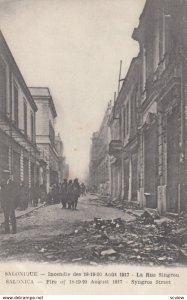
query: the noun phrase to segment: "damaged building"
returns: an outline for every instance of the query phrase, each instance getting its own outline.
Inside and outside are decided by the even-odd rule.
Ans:
[[[186,89],[187,83],[187,44],[186,40],[187,28],[187,2],[183,0],[147,0],[143,11],[140,17],[138,27],[133,30],[132,38],[139,43],[139,52],[137,57],[133,58],[126,76],[120,89],[112,109],[108,124],[110,131],[109,151],[110,159],[110,187],[112,199],[121,199],[122,204],[126,201],[136,203],[142,208],[149,208],[158,209],[161,214],[170,213],[177,213],[185,209],[186,205],[187,152],[186,141],[187,117],[187,93]]]

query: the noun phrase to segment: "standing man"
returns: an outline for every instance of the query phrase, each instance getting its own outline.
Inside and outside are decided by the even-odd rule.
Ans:
[[[64,181],[61,186],[61,196],[62,208],[66,208],[67,198],[67,192],[68,184],[67,179],[64,179]]]
[[[78,199],[80,197],[81,193],[81,189],[77,178],[76,178],[73,183],[73,209],[77,210],[75,209],[77,209]]]
[[[46,188],[46,184],[44,183],[40,185],[40,199],[41,203],[47,202],[46,201],[47,193]]]
[[[82,198],[84,196],[86,196],[86,187],[83,182],[80,187],[81,191]]]
[[[71,179],[70,179],[67,186],[67,199],[68,209],[72,209],[71,208],[73,205],[73,200],[74,202],[73,195],[73,183]]]
[[[4,213],[5,223],[5,232],[6,234],[10,233],[10,230],[9,221],[11,221],[12,229],[12,233],[15,234],[16,234],[17,230],[16,223],[15,210],[17,206],[17,201],[18,195],[16,187],[13,181],[13,180],[10,179],[10,174],[9,170],[4,170],[3,173],[3,182],[1,183],[1,187],[0,196],[2,208]]]
[[[33,202],[33,206],[36,207],[38,206],[38,202],[40,194],[39,183],[35,183],[34,188],[33,186],[33,191],[32,196],[33,194],[33,200],[32,198]]]

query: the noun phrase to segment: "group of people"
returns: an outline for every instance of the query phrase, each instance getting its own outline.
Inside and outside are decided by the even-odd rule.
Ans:
[[[62,202],[62,208],[74,209],[75,211],[77,208],[78,200],[81,195],[86,197],[86,188],[83,182],[80,186],[78,179],[77,178],[73,180],[69,179],[71,180],[64,179],[63,183],[59,184],[56,184],[52,186],[47,196],[47,200],[46,202],[49,206],[49,204],[58,203]]]
[[[44,183],[40,185],[37,183],[30,188],[29,188],[25,185],[23,181],[22,180],[18,188],[18,208],[19,210],[23,210],[27,209],[30,201],[30,205],[35,207],[38,206],[39,200],[40,198],[40,203],[44,203],[46,200],[47,194],[46,187],[45,183]]]
[[[44,183],[40,185],[37,183],[29,189],[21,182],[19,186],[11,179],[9,170],[4,170],[2,176],[3,174],[3,179],[0,185],[0,197],[1,209],[3,210],[5,219],[4,223],[5,229],[5,233],[10,233],[10,221],[12,226],[12,234],[17,232],[16,222],[15,209],[24,210],[28,207],[29,203],[33,206],[37,206],[39,201],[47,205],[62,203],[62,208],[74,209],[75,211],[77,208],[78,200],[81,195],[84,196],[86,195],[86,188],[83,182],[80,186],[78,179],[74,179],[74,181],[65,179],[63,183],[59,184],[60,183],[53,184],[50,188],[49,193],[47,193],[46,184]]]

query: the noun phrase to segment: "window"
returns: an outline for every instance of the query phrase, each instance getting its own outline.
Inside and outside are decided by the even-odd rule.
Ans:
[[[123,136],[125,139],[126,133],[126,110],[124,107],[123,114]]]
[[[18,127],[18,113],[19,115],[18,108],[18,104],[19,106],[18,99],[18,89],[16,85],[14,85],[14,119],[16,127]]]
[[[34,142],[35,141],[34,130],[34,116],[32,112],[31,113],[31,141]]]
[[[126,108],[126,135],[128,135],[129,131],[129,103],[128,101]]]
[[[132,129],[134,129],[136,125],[136,91],[134,90],[132,94],[131,101],[131,125]]]
[[[0,112],[6,112],[6,67],[0,59]]]
[[[177,29],[173,26],[172,25],[174,22],[171,15],[170,14],[166,14],[164,15],[165,31],[165,50],[166,54],[170,55],[170,59],[171,58],[173,53],[175,52],[176,46],[178,42],[177,37],[173,36],[175,35],[174,34],[177,36],[177,31],[176,33],[173,31]]]
[[[27,134],[27,106],[25,100],[24,102],[24,132],[26,136]]]
[[[144,47],[143,46],[142,53],[143,57],[142,64],[142,91],[144,92],[146,85],[146,51]]]

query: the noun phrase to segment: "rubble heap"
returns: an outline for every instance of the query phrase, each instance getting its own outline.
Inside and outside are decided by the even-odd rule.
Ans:
[[[139,217],[137,217],[136,221],[130,222],[126,222],[119,218],[111,220],[105,220],[100,218],[96,218],[92,221],[86,222],[75,231],[75,234],[79,235],[86,234],[87,238],[84,238],[83,242],[86,242],[85,249],[89,249],[91,256],[91,260],[97,262],[102,262],[110,261],[128,263],[137,263],[155,265],[167,265],[186,262],[185,250],[187,245],[187,222],[186,224],[187,217],[180,216],[178,220],[170,220],[166,218],[160,219],[158,214],[154,214],[146,211]]]
[[[124,219],[119,218],[113,219],[104,219],[96,217],[93,220],[76,223],[74,231],[70,234],[62,234],[57,237],[53,237],[49,240],[39,240],[33,244],[30,240],[14,244],[9,242],[9,248],[5,244],[2,250],[2,258],[11,256],[15,253],[21,257],[23,253],[28,253],[28,257],[40,261],[49,261],[57,263],[73,263],[97,265],[98,264],[121,264],[144,265],[151,265],[180,266],[187,263],[187,214],[183,213],[175,219],[171,219],[164,217],[160,218],[158,212],[154,210],[148,210],[144,211],[138,210],[133,212],[129,210],[132,215],[137,217]]]

